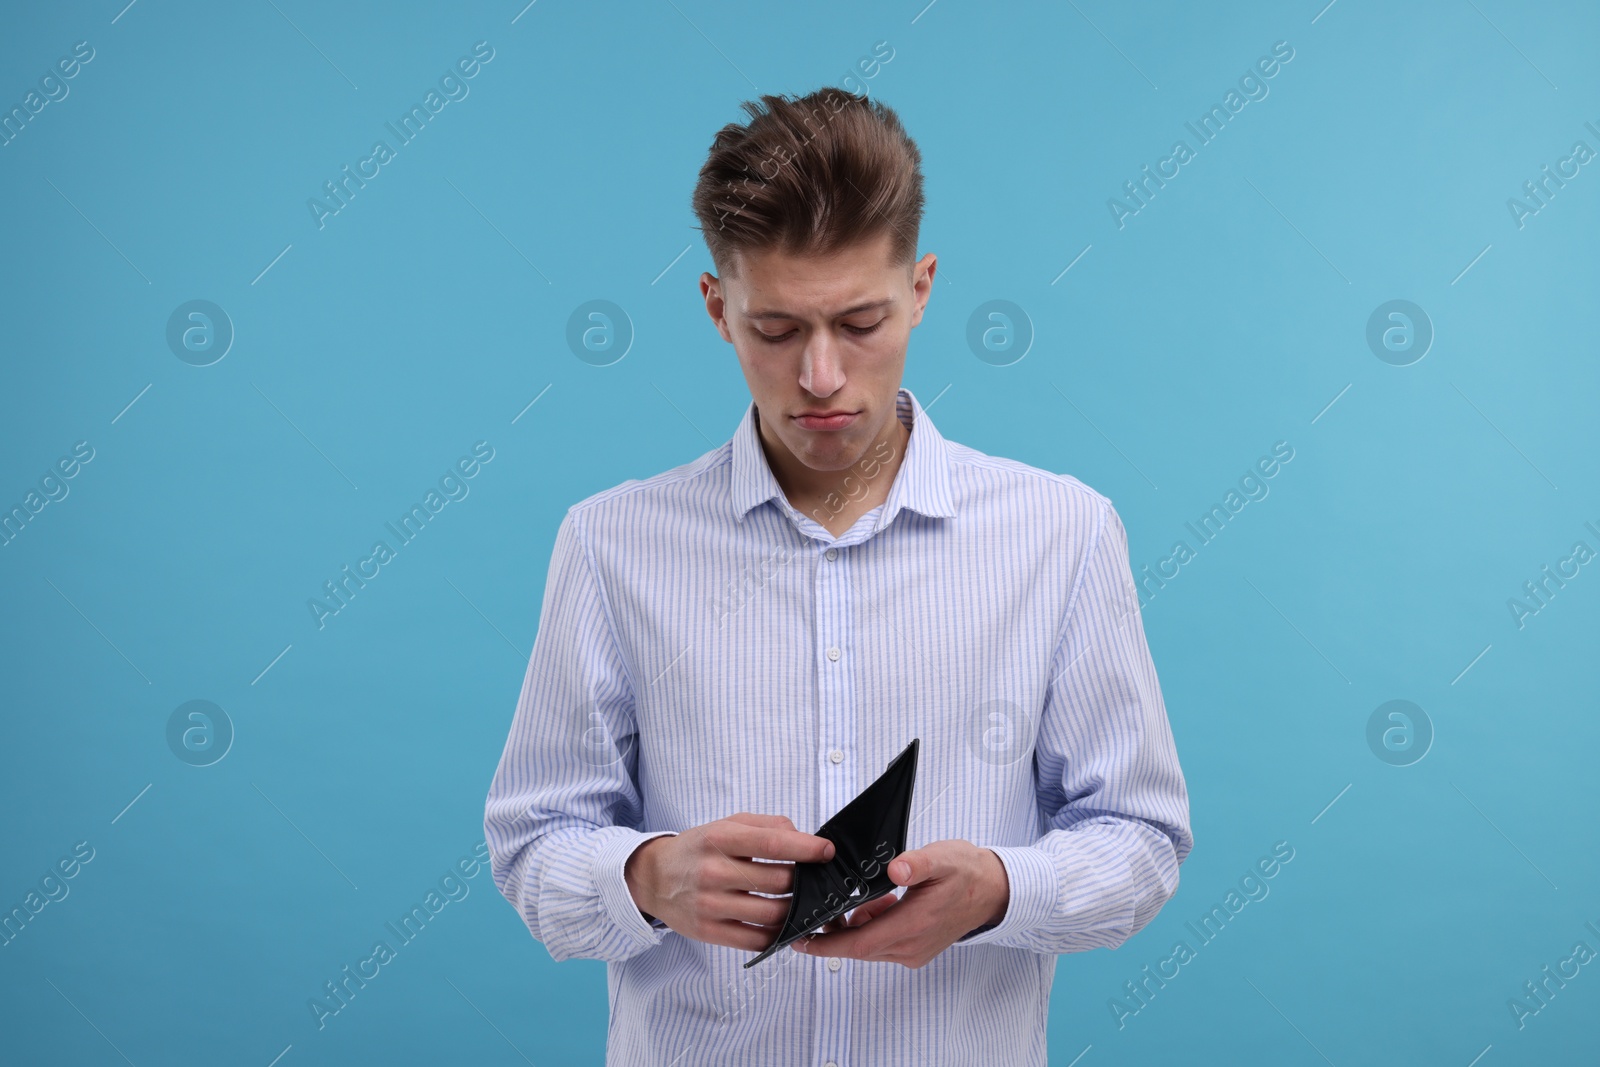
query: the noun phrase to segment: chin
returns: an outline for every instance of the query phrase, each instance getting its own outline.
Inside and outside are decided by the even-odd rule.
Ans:
[[[796,455],[801,457],[807,466],[815,470],[831,471],[848,469],[855,463],[863,449],[857,441],[835,438],[830,447],[826,441],[815,441],[807,442],[814,447],[802,449],[791,449]]]

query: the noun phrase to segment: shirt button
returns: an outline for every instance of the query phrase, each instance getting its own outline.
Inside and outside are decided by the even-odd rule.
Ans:
[[[838,957],[830,957],[827,961],[827,966],[830,971],[837,972],[842,965],[842,960]]]
[[[825,553],[827,561],[836,561],[838,554],[838,550],[830,547]]]
[[[840,657],[841,653],[839,648],[836,646],[834,647],[830,647],[827,651],[827,656],[830,661],[837,661]]]
[[[828,1061],[823,1067],[838,1067],[838,1064],[834,1061]]]
[[[830,752],[828,757],[832,763],[837,764],[841,763],[844,758],[844,754],[841,750],[836,748]]]

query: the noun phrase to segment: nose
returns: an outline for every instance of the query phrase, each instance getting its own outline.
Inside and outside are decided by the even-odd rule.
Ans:
[[[826,331],[814,331],[804,349],[799,384],[810,394],[819,398],[825,398],[832,395],[844,385],[844,375],[836,340]]]

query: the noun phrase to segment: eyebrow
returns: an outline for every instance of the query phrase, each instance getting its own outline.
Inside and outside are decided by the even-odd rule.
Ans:
[[[762,309],[746,313],[745,318],[756,320],[785,319],[792,320],[798,320],[802,317],[776,309]],[[842,317],[861,312],[891,306],[894,302],[892,298],[858,304],[838,312],[833,317]]]

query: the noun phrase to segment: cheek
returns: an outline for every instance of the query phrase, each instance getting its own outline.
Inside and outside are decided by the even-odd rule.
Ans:
[[[784,364],[773,351],[763,351],[761,347],[766,344],[758,340],[747,341],[742,339],[736,349],[740,366],[753,391],[764,383],[770,388],[771,384],[780,380],[784,371]]]
[[[886,325],[867,339],[869,343],[863,346],[861,351],[865,362],[876,370],[880,370],[887,376],[892,376],[895,370],[903,359],[908,347],[909,327],[903,324],[892,330]]]
[[[761,397],[779,411],[785,411],[795,406],[801,373],[798,362],[786,360],[780,361],[774,360],[754,368],[749,380],[753,394]]]

